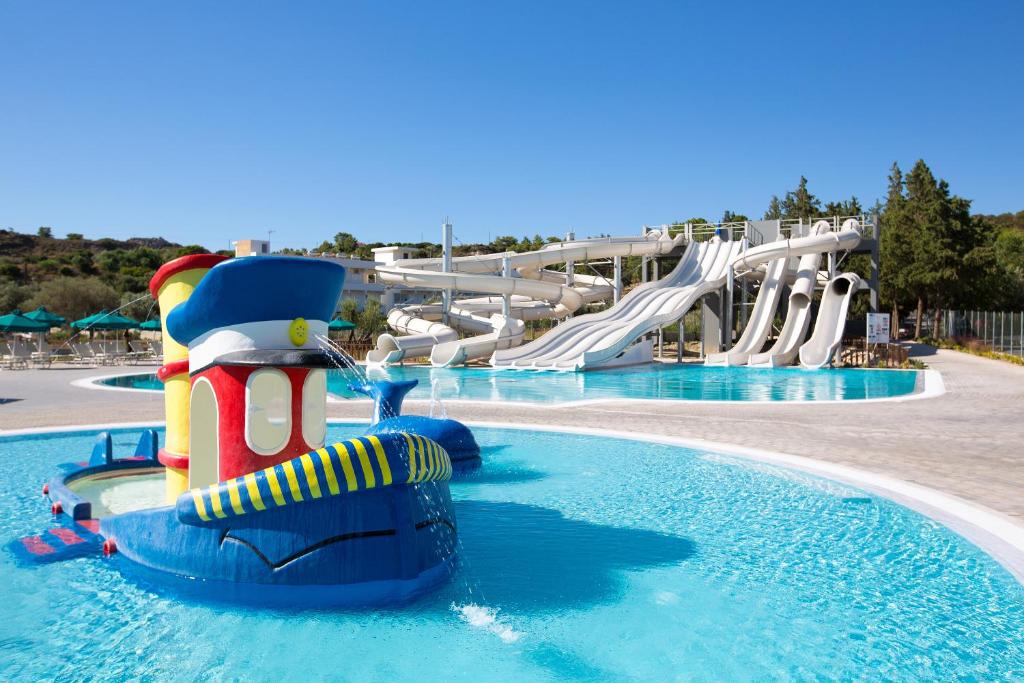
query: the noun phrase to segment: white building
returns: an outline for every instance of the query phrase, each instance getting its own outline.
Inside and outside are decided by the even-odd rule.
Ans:
[[[349,254],[310,252],[306,257],[328,259],[342,265],[347,271],[341,299],[354,299],[362,309],[368,300],[378,300],[385,312],[395,305],[424,301],[431,292],[395,285],[387,285],[377,282],[374,271],[377,265],[393,265],[396,260],[418,257],[419,250],[414,247],[383,247],[373,249],[374,260],[370,261],[356,258]],[[270,255],[270,242],[266,240],[239,240],[234,242],[236,257]]]

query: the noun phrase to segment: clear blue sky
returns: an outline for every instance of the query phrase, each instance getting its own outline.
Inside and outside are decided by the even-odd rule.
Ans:
[[[632,232],[649,225],[694,216],[718,219],[725,208],[759,217],[771,195],[793,187],[802,173],[825,200],[856,194],[866,206],[883,194],[890,162],[908,167],[921,156],[982,213],[1024,209],[1024,54],[1019,45],[1024,2],[778,3],[362,2],[46,3],[27,0],[0,5],[0,226],[31,232],[40,224],[93,237],[147,235],[223,249],[232,238],[260,237],[273,228],[275,246],[312,246],[344,229],[368,241],[435,239],[442,216],[454,216],[457,237],[467,242],[501,234]]]

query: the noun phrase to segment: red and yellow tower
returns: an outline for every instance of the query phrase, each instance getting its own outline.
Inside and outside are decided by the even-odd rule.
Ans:
[[[190,389],[188,347],[175,340],[167,331],[167,314],[190,297],[199,282],[212,267],[223,261],[226,257],[214,254],[198,254],[180,257],[165,264],[156,272],[150,282],[150,292],[159,305],[163,331],[163,365],[158,372],[158,377],[164,384],[166,429],[165,446],[159,453],[159,459],[166,467],[166,493],[168,502],[172,502],[188,488],[189,426],[189,405]]]

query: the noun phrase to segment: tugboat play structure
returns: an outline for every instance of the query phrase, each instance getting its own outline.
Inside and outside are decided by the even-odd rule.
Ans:
[[[324,340],[344,283],[345,269],[331,262],[289,257],[254,257],[227,261],[212,255],[185,256],[162,266],[150,284],[160,305],[165,335],[165,362],[158,375],[165,384],[167,426],[164,449],[156,449],[156,434],[148,430],[131,458],[114,459],[109,434],[102,435],[90,461],[75,465],[43,487],[61,526],[14,542],[13,548],[22,557],[46,562],[102,549],[127,567],[142,568],[148,576],[184,581],[187,586],[218,596],[278,604],[357,605],[403,600],[447,581],[455,559],[456,526],[448,484],[453,471],[452,459],[431,433],[460,446],[460,459],[472,461],[473,437],[462,424],[406,416],[349,440],[326,445],[326,371],[349,362]]]

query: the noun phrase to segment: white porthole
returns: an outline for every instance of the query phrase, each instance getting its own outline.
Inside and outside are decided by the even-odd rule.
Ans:
[[[291,383],[287,375],[281,370],[270,368],[265,368],[253,372],[249,377],[246,384],[246,401],[245,436],[248,447],[255,452],[262,455],[272,455],[281,451],[288,442],[292,428]]]
[[[304,381],[302,399],[302,430],[303,438],[310,447],[318,448],[323,445],[326,434],[326,372],[322,370],[311,370]]]

